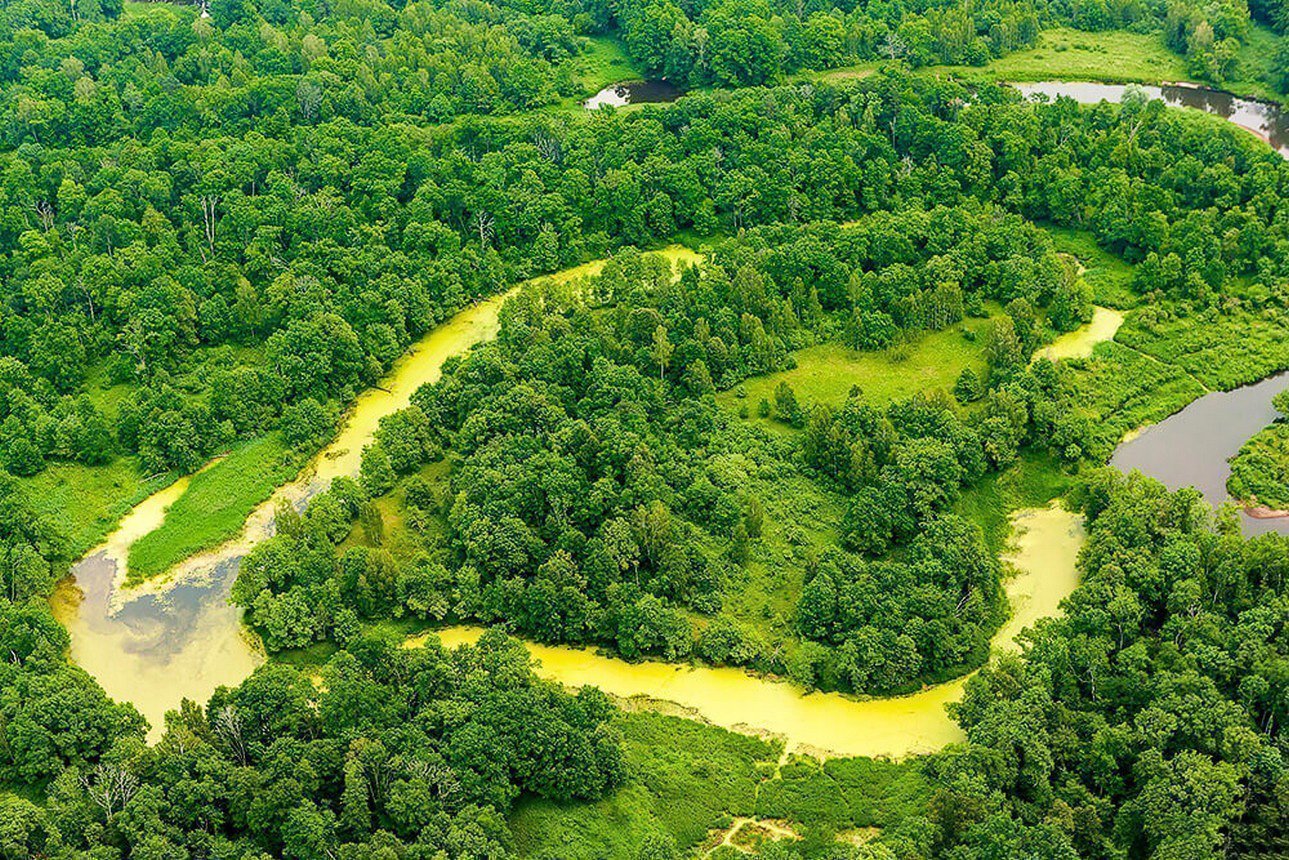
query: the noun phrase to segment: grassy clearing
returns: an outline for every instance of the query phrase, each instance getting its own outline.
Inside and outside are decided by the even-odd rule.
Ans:
[[[759,817],[800,823],[807,848],[836,842],[840,834],[862,828],[893,829],[910,817],[924,813],[931,787],[916,765],[896,763],[863,758],[830,760],[821,764],[812,758],[795,758],[781,767],[778,777],[763,784],[758,794],[756,813]]]
[[[194,477],[187,490],[169,509],[161,526],[137,541],[130,548],[128,563],[130,580],[139,581],[161,573],[194,553],[212,547],[237,534],[251,511],[271,495],[276,487],[292,478],[300,468],[300,461],[285,445],[277,433],[241,444],[219,462]]]
[[[1018,461],[1003,472],[990,472],[974,485],[965,489],[955,506],[955,512],[979,525],[982,530],[986,544],[993,553],[1001,553],[1005,547],[1010,531],[1009,517],[1013,511],[1022,508],[1043,506],[1066,492],[1073,479],[1059,464],[1046,454],[1026,452]]]
[[[863,759],[838,759],[823,763],[795,756],[777,768],[780,745],[682,719],[648,712],[620,713],[614,723],[623,738],[629,778],[611,797],[591,804],[560,804],[534,799],[521,800],[510,820],[517,856],[582,860],[637,857],[640,845],[652,833],[669,834],[686,857],[709,847],[711,833],[728,828],[735,817],[750,816],[784,822],[803,837],[806,856],[817,856],[822,849],[835,845],[840,834],[864,827],[897,828],[912,816],[925,814],[931,788],[916,766]]]
[[[575,60],[573,75],[575,81],[582,86],[586,95],[594,94],[607,85],[642,76],[630,58],[621,42],[611,36],[588,37],[589,49]]]
[[[1067,362],[1072,371],[1066,378],[1077,413],[1091,421],[1093,429],[1092,450],[1085,452],[1095,459],[1108,459],[1114,448],[1127,432],[1167,417],[1204,393],[1204,387],[1183,369],[1137,351],[1116,341],[1101,345],[1093,359]]]
[[[1016,52],[992,61],[984,67],[956,66],[929,67],[928,73],[941,75],[947,72],[961,78],[972,80],[1005,81],[1083,80],[1092,81],[1154,83],[1189,80],[1186,67],[1182,58],[1168,50],[1159,33],[1139,34],[1120,31],[1093,33],[1065,28],[1056,28],[1042,32],[1036,48]]]
[[[1283,103],[1285,97],[1277,92],[1273,86],[1274,76],[1272,68],[1280,37],[1266,27],[1251,22],[1248,37],[1238,53],[1238,65],[1239,79],[1224,83],[1221,88],[1242,96]]]
[[[767,651],[779,651],[789,662],[802,643],[793,625],[808,560],[840,542],[840,525],[847,506],[846,499],[790,467],[761,467],[756,463],[769,461],[758,456],[758,447],[765,442],[735,441],[729,448],[748,452],[724,455],[713,462],[712,471],[721,476],[722,482],[736,487],[747,497],[761,501],[764,511],[762,536],[754,540],[748,564],[731,568],[721,591],[721,614],[754,631],[767,645]],[[706,623],[706,617],[693,616],[698,625]],[[735,440],[747,431],[734,428]],[[720,552],[724,545],[713,547],[713,553]]]
[[[860,352],[830,341],[795,352],[797,366],[789,370],[747,380],[742,385],[718,395],[718,402],[733,412],[745,403],[749,412],[749,421],[776,432],[790,432],[783,423],[756,415],[758,405],[762,398],[773,404],[775,387],[782,381],[789,382],[802,405],[819,404],[838,406],[844,403],[852,387],[858,386],[867,402],[879,407],[916,392],[937,389],[951,390],[962,369],[969,366],[979,373],[984,373],[983,335],[989,320],[969,319],[949,329],[927,334],[908,346],[880,352]]]
[[[1138,305],[1140,298],[1132,289],[1133,266],[1100,246],[1091,232],[1049,224],[1040,224],[1042,228],[1050,235],[1056,248],[1061,252],[1074,256],[1084,268],[1082,278],[1093,289],[1094,303],[1119,309],[1131,309]]]
[[[135,458],[121,457],[106,465],[93,467],[63,462],[52,463],[40,474],[19,480],[36,511],[51,520],[67,542],[64,553],[69,560],[77,559],[100,542],[132,507],[154,492],[163,488],[173,479],[173,475],[160,475],[149,478],[141,475]]]
[[[683,719],[644,712],[618,714],[614,723],[624,739],[628,779],[612,796],[597,802],[561,804],[535,799],[522,800],[511,817],[514,848],[520,857],[558,857],[564,860],[598,860],[602,858],[633,858],[648,835],[663,832],[685,849],[701,844],[710,830],[728,825],[730,817],[753,814],[758,783],[779,755],[779,745]]]

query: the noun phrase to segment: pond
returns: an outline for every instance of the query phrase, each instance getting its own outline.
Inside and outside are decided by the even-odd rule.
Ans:
[[[961,698],[967,678],[956,679],[907,696],[861,700],[834,693],[807,693],[786,682],[754,676],[735,668],[691,666],[652,661],[630,663],[583,648],[526,643],[541,676],[571,688],[594,685],[616,698],[634,700],[641,706],[698,719],[731,730],[783,738],[789,750],[824,757],[831,755],[901,758],[931,752],[964,738],[960,730],[944,706]],[[1085,537],[1081,517],[1055,504],[1045,508],[1024,509],[1013,514],[1014,541],[1006,556],[1017,572],[1004,583],[1013,614],[990,641],[995,651],[1016,649],[1015,636],[1040,618],[1055,615],[1061,602],[1078,584],[1077,557]],[[436,634],[447,648],[474,642],[483,631],[477,627],[457,626],[406,641],[412,647]]]
[[[1059,336],[1051,344],[1037,351],[1037,357],[1045,357],[1052,361],[1075,358],[1087,358],[1091,355],[1095,346],[1100,343],[1112,340],[1124,321],[1123,313],[1114,309],[1096,306],[1091,320],[1088,324]]]
[[[1059,96],[1067,96],[1081,103],[1090,104],[1102,101],[1119,102],[1129,86],[1144,91],[1151,99],[1162,99],[1167,105],[1197,109],[1223,118],[1258,135],[1266,141],[1283,156],[1289,157],[1289,113],[1273,104],[1252,99],[1244,99],[1223,91],[1190,84],[1167,84],[1162,86],[1109,84],[1090,82],[1042,82],[1038,83],[1015,83],[1011,85],[1028,96],[1043,94],[1053,99]]]
[[[1289,371],[1229,392],[1212,392],[1199,398],[1168,418],[1132,434],[1119,445],[1110,461],[1112,466],[1126,472],[1134,469],[1159,480],[1172,490],[1194,485],[1214,507],[1230,500],[1225,487],[1231,471],[1229,461],[1247,440],[1275,420],[1278,414],[1271,402],[1275,395],[1289,386]],[[1249,535],[1271,532],[1289,533],[1289,518],[1259,519],[1242,512],[1242,530]]]
[[[606,106],[621,107],[630,104],[665,103],[674,101],[682,95],[682,91],[671,83],[661,80],[641,80],[621,82],[607,86],[583,102],[585,108],[591,110]]]
[[[310,497],[327,488],[335,477],[358,475],[362,452],[384,416],[407,406],[413,393],[422,385],[438,380],[445,360],[495,336],[499,326],[498,311],[512,291],[469,307],[423,337],[395,366],[381,385],[358,396],[337,437],[313,459],[297,479],[283,486],[252,512],[238,537],[213,550],[194,556],[161,577],[130,588],[124,587],[125,563],[131,543],[159,526],[169,505],[181,496],[189,481],[186,477],[148,498],[126,515],[106,541],[77,563],[58,586],[50,604],[71,635],[70,659],[91,673],[113,699],[132,702],[150,722],[149,740],[156,741],[162,735],[164,714],[186,697],[204,704],[218,686],[238,684],[266,659],[257,641],[242,623],[242,611],[227,601],[240,561],[255,544],[274,534],[274,512],[282,502],[301,507]],[[596,261],[550,276],[565,280],[594,275],[604,264]],[[663,252],[673,261],[696,262],[697,254],[675,246]]]

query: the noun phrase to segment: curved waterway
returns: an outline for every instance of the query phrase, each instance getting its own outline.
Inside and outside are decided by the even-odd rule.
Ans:
[[[124,586],[129,545],[162,524],[167,508],[184,493],[189,479],[183,478],[137,505],[104,542],[73,567],[69,576],[60,583],[51,602],[57,617],[70,632],[70,659],[91,673],[113,699],[132,702],[151,724],[149,739],[155,741],[163,733],[163,715],[187,698],[204,703],[219,685],[237,685],[266,659],[255,638],[242,624],[242,611],[227,601],[240,561],[255,544],[273,534],[275,510],[281,502],[299,506],[340,476],[357,477],[363,451],[384,416],[407,406],[413,393],[422,385],[438,380],[444,360],[496,335],[499,309],[512,291],[465,309],[421,339],[395,366],[379,387],[367,390],[355,400],[337,437],[290,483],[283,486],[252,512],[238,537],[211,551],[195,555],[162,577],[130,589]],[[597,274],[605,261],[592,262],[548,277],[566,280]],[[677,247],[662,252],[674,261],[690,263],[699,259],[693,252]]]
[[[1212,392],[1193,401],[1180,411],[1158,423],[1131,434],[1118,446],[1109,463],[1124,472],[1136,470],[1159,480],[1172,490],[1194,485],[1211,505],[1217,506],[1231,500],[1225,487],[1231,471],[1229,461],[1248,439],[1274,421],[1278,414],[1271,401],[1275,395],[1289,386],[1289,373],[1281,373],[1248,386],[1225,392]],[[1255,518],[1241,511],[1241,527],[1246,535],[1274,532],[1289,533],[1289,518]]]
[[[1283,156],[1289,157],[1289,114],[1277,105],[1252,99],[1244,99],[1227,92],[1193,84],[1127,85],[1086,82],[1042,82],[1038,83],[1013,83],[1013,87],[1028,96],[1042,94],[1052,98],[1065,96],[1087,105],[1102,101],[1121,102],[1124,94],[1130,87],[1137,91],[1144,91],[1150,99],[1161,99],[1170,106],[1191,108],[1221,117],[1261,137]]]
[[[524,642],[537,663],[537,674],[571,688],[593,685],[620,699],[638,699],[647,707],[674,712],[735,731],[783,738],[789,750],[817,755],[866,756],[898,759],[940,749],[963,738],[961,732],[944,707],[961,698],[967,678],[957,679],[908,696],[862,700],[831,693],[805,693],[789,683],[758,677],[734,668],[714,668],[649,661],[631,663],[586,649]],[[1015,636],[1041,618],[1057,614],[1060,601],[1078,586],[1077,557],[1084,539],[1082,517],[1055,504],[1048,507],[1021,510],[1013,514],[1013,542],[1005,558],[1017,572],[1003,584],[1012,606],[1012,617],[994,636],[990,646],[997,651],[1016,650]],[[414,647],[435,634],[448,648],[474,642],[483,633],[479,627],[458,626],[407,640]]]

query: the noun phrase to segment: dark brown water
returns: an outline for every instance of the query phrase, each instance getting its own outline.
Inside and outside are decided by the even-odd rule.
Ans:
[[[1276,105],[1251,99],[1240,98],[1226,92],[1195,85],[1123,85],[1086,82],[1013,83],[1015,88],[1028,96],[1043,94],[1051,98],[1066,96],[1085,104],[1093,104],[1101,101],[1120,102],[1128,86],[1143,91],[1152,99],[1162,99],[1167,105],[1197,109],[1223,118],[1260,136],[1283,156],[1289,158],[1289,114]]]
[[[667,81],[652,80],[650,81],[630,81],[609,85],[583,103],[585,108],[592,110],[605,106],[621,107],[630,104],[655,103],[664,103],[674,101],[682,94],[681,90]]]
[[[1110,464],[1124,472],[1136,469],[1159,480],[1173,490],[1192,485],[1214,506],[1230,500],[1225,487],[1230,473],[1229,461],[1247,440],[1275,420],[1278,413],[1270,402],[1276,394],[1289,387],[1289,373],[1282,373],[1230,392],[1213,392],[1194,401],[1178,413],[1146,429],[1117,448]],[[1243,531],[1250,535],[1271,532],[1289,533],[1289,518],[1259,519],[1242,514]]]

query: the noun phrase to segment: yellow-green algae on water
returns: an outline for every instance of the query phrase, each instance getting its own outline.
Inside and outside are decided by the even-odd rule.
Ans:
[[[583,648],[524,643],[537,662],[537,675],[572,688],[593,685],[620,699],[640,697],[671,705],[679,712],[730,730],[783,737],[791,751],[828,755],[900,758],[930,752],[962,739],[961,731],[948,715],[945,705],[960,700],[967,678],[958,679],[906,696],[861,700],[833,693],[806,693],[787,683],[751,675],[739,669],[690,666],[651,661],[631,663]],[[1040,618],[1055,614],[1061,600],[1075,589],[1078,579],[1076,560],[1084,539],[1082,517],[1057,505],[1021,510],[1013,515],[1014,540],[1005,559],[1017,572],[1004,583],[1013,613],[990,643],[995,650],[1015,650],[1015,636]],[[420,644],[433,634],[448,648],[474,642],[484,632],[478,627],[458,626],[407,640],[409,647]]]
[[[380,386],[361,393],[347,414],[338,436],[291,482],[280,487],[250,514],[239,536],[214,549],[193,556],[162,576],[132,588],[124,587],[129,546],[161,525],[167,509],[186,491],[190,478],[183,478],[141,502],[126,515],[104,542],[86,555],[59,585],[51,602],[56,616],[70,632],[70,660],[90,672],[113,699],[132,702],[151,724],[150,741],[162,736],[164,712],[178,707],[184,697],[204,703],[218,686],[238,684],[266,659],[255,637],[242,624],[242,611],[227,600],[241,558],[257,543],[273,534],[273,514],[280,503],[299,505],[340,476],[357,477],[363,451],[383,417],[406,406],[419,386],[438,380],[444,361],[496,335],[501,305],[513,291],[467,308],[426,335],[398,362]],[[561,280],[593,276],[605,263],[596,261],[549,276]],[[662,252],[675,262],[697,262],[698,254],[676,246]]]
[[[1093,318],[1088,324],[1058,337],[1046,347],[1038,351],[1037,355],[1053,361],[1068,359],[1090,357],[1096,345],[1113,339],[1124,321],[1124,314],[1114,309],[1098,306],[1093,308]]]

